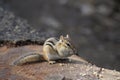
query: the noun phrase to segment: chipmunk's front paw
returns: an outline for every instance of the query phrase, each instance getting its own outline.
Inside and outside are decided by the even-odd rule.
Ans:
[[[49,61],[49,64],[55,64],[57,62],[55,61]]]

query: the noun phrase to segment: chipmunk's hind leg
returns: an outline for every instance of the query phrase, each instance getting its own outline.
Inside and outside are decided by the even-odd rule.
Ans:
[[[44,57],[46,61],[50,64],[53,64],[57,62],[54,60],[59,59],[57,57],[57,52],[52,48],[54,47],[49,46],[51,45],[46,44],[43,49]]]
[[[52,57],[51,53],[47,53],[45,57],[46,57],[47,62],[50,64],[55,64],[56,62]]]
[[[57,62],[55,61],[48,61],[49,64],[55,64]]]

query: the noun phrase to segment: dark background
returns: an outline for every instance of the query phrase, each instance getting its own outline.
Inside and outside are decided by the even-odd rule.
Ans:
[[[111,69],[120,70],[120,1],[118,0],[0,0],[0,7],[2,7],[6,10],[13,12],[15,15],[23,19],[26,19],[28,23],[32,28],[33,29],[37,29],[39,32],[42,31],[50,35],[48,36],[56,36],[69,34],[73,40],[76,45],[78,52],[79,55],[87,60],[92,63],[102,67]]]

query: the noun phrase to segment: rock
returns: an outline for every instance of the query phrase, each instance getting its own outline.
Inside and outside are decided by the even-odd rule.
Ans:
[[[0,48],[0,80],[4,80],[9,79],[14,80],[18,79],[17,80],[36,80],[119,80],[120,78],[120,72],[118,72],[114,70],[110,70],[103,68],[98,67],[89,63],[85,63],[80,61],[76,61],[75,57],[71,58],[75,61],[68,62],[70,61],[64,61],[64,60],[51,65],[47,63],[49,62],[39,62],[28,64],[22,66],[18,66],[12,65],[11,64],[15,59],[24,54],[31,52],[36,52],[41,53],[42,51],[42,46],[38,45],[26,45],[28,46],[24,46],[16,48],[9,48],[5,47],[5,46]],[[59,65],[61,64],[64,64],[64,66]]]
[[[33,41],[37,41],[41,43],[42,42],[47,38],[50,36],[54,36],[53,35],[55,36],[55,32],[51,31],[47,30],[49,31],[44,31],[41,27],[37,28],[31,27],[31,25],[29,25],[27,21],[19,17],[16,17],[12,12],[5,10],[1,7],[0,8],[0,41],[9,41],[14,43],[20,41],[26,41],[28,40]],[[2,45],[2,42],[1,43]]]

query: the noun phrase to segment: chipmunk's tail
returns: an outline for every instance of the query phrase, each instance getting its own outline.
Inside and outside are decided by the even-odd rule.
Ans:
[[[18,59],[13,62],[13,65],[23,65],[27,63],[30,63],[43,61],[43,56],[41,54],[35,53],[29,53],[24,55],[23,55],[18,58]]]

